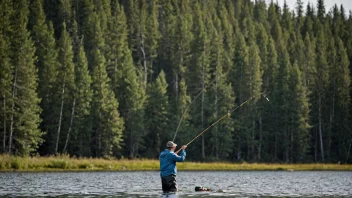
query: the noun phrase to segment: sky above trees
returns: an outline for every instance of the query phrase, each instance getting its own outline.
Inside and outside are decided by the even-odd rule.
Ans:
[[[339,7],[342,4],[344,7],[346,11],[346,14],[348,14],[351,9],[352,11],[352,1],[350,0],[324,0],[326,12],[330,11],[330,10],[336,3]],[[297,0],[286,0],[286,2],[289,6],[291,10],[294,9],[295,9]],[[306,5],[309,3],[313,4],[315,8],[316,2],[316,0],[302,0],[302,2]],[[283,6],[285,0],[274,0],[274,2],[278,2],[280,6]],[[272,1],[270,0],[264,0],[268,3],[270,3]],[[307,6],[303,6],[305,7]]]

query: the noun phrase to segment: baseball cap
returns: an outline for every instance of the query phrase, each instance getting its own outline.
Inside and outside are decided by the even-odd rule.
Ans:
[[[168,148],[175,147],[178,145],[174,143],[175,142],[169,141],[168,141],[166,145],[167,147]]]

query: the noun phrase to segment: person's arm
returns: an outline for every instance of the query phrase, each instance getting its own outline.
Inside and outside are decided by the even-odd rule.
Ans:
[[[181,152],[179,157],[176,153],[172,153],[171,158],[171,160],[178,162],[180,162],[184,161],[186,156],[186,152],[185,150],[187,146],[185,145],[183,145],[181,149]]]
[[[174,153],[170,154],[170,159],[177,162],[183,162],[185,160],[186,154],[185,150],[181,150],[180,155],[179,157],[178,155]]]

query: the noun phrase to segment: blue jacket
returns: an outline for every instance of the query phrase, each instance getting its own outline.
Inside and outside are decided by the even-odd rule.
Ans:
[[[162,177],[170,175],[176,175],[177,173],[176,162],[182,162],[185,160],[186,154],[185,150],[181,150],[180,155],[181,156],[179,156],[172,151],[166,149],[162,152],[161,153],[159,158],[160,160],[160,173]]]

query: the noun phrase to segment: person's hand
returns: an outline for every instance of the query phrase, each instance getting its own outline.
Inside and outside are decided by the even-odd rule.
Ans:
[[[187,148],[187,145],[184,145],[180,148],[184,150]]]

